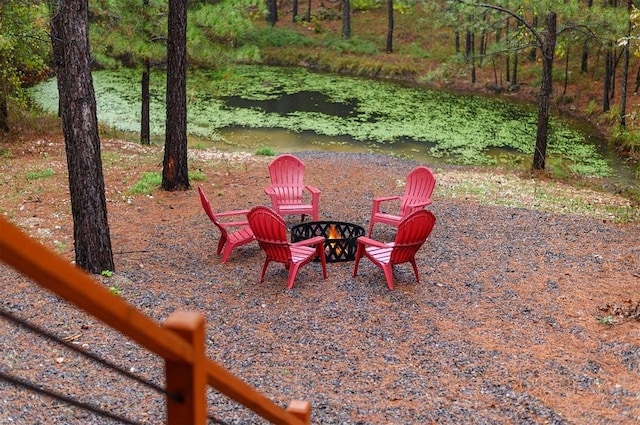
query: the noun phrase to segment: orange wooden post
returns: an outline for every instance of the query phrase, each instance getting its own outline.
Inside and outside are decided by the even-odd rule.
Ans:
[[[311,423],[311,404],[306,401],[293,400],[285,410],[298,418],[298,419],[302,420],[305,424],[310,425]]]
[[[203,314],[192,312],[175,312],[164,322],[164,327],[175,332],[189,343],[193,347],[192,363],[178,360],[168,359],[165,362],[166,383],[167,391],[181,395],[181,400],[176,400],[171,397],[167,397],[167,425],[183,424],[206,425],[207,417],[206,385],[205,350],[204,340],[205,334],[205,320]]]

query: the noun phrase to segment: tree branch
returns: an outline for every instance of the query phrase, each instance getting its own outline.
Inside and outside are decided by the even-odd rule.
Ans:
[[[537,30],[519,15],[511,10],[495,5],[484,3],[470,3],[463,0],[456,0],[458,3],[463,4],[468,6],[479,7],[495,10],[509,15],[516,19],[519,22],[526,27],[536,40],[537,47],[542,49],[544,45],[544,41]]]

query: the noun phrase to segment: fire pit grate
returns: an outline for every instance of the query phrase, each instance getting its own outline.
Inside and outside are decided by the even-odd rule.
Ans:
[[[357,237],[364,236],[365,232],[363,227],[351,223],[331,221],[313,221],[293,226],[291,230],[291,239],[292,243],[307,239],[316,236],[323,236],[326,240],[324,245],[325,249],[326,262],[341,262],[354,260],[357,247]]]

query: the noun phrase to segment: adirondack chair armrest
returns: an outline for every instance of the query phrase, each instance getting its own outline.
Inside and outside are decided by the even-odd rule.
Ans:
[[[275,186],[266,186],[264,190],[266,195],[269,197],[273,205],[277,205],[278,203],[278,194]]]
[[[373,199],[373,211],[378,213],[380,205],[383,202],[389,201],[396,200],[400,199],[400,196],[394,196],[377,197]]]
[[[234,210],[232,211],[227,211],[215,213],[216,217],[223,217],[242,216],[246,216],[249,212],[249,210]]]
[[[321,192],[317,187],[309,185],[305,185],[305,189],[306,189],[314,195],[319,195]]]
[[[387,248],[391,245],[366,237],[367,236],[362,236],[357,238],[358,245],[359,244],[360,244],[382,248]]]
[[[325,241],[325,237],[321,236],[316,236],[311,238],[299,241],[291,244],[292,247],[301,246],[308,246],[315,245],[319,243],[324,243]]]
[[[424,201],[407,205],[407,207],[414,209],[422,208],[432,204],[432,200],[430,199]]]
[[[248,226],[248,221],[246,217],[249,211],[250,210],[234,210],[232,211],[227,211],[216,213],[215,212],[215,216],[219,225],[224,228],[239,227]],[[244,220],[240,219],[237,219],[229,221],[222,221],[221,218],[236,218],[244,217]]]
[[[304,185],[305,189],[309,191],[311,194],[312,200],[312,204],[317,206],[319,202],[319,199],[321,192],[317,187],[309,185]]]
[[[225,228],[238,227],[244,227],[249,225],[249,222],[246,220],[242,221],[227,221],[229,222],[218,221],[218,223],[221,227]]]

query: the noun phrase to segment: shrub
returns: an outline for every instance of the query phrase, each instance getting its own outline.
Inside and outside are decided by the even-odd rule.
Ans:
[[[129,193],[136,194],[150,194],[158,187],[162,184],[162,177],[159,173],[153,172],[145,172],[141,177],[134,185],[131,189]]]
[[[262,148],[258,148],[254,153],[259,156],[274,156],[276,155],[276,151],[273,149],[269,147],[260,147]]]

